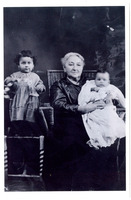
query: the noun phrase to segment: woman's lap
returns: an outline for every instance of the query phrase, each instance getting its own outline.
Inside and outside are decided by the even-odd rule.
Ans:
[[[64,127],[62,124],[58,124],[57,129],[55,129],[55,138],[53,132],[51,137],[50,135],[45,142],[45,165],[46,169],[44,172],[44,177],[46,181],[47,185],[47,190],[72,190],[76,191],[85,190],[118,190],[125,187],[124,175],[124,169],[122,172],[122,179],[120,185],[118,182],[118,170],[117,159],[118,153],[122,163],[125,153],[122,146],[124,143],[122,141],[118,152],[117,149],[117,143],[108,148],[101,148],[100,150],[96,150],[90,147],[86,144],[87,136],[85,131],[82,127],[81,121],[76,123],[76,119],[69,119],[64,123]],[[49,173],[51,175],[49,178]]]
[[[123,149],[124,149],[124,137],[121,141],[120,149],[117,151],[118,140],[115,144],[108,148],[103,148],[100,150],[91,149],[88,153],[86,158],[86,156],[82,159],[78,170],[74,176],[73,181],[73,190],[125,190],[125,153]],[[123,168],[121,164],[121,162],[123,164]],[[123,151],[119,150],[122,149]],[[118,164],[119,161],[119,166]]]

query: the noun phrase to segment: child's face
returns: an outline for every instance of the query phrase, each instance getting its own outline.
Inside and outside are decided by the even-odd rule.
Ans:
[[[21,72],[28,73],[32,71],[34,67],[33,59],[29,57],[21,57],[19,61],[19,65],[18,66]]]
[[[97,87],[106,87],[110,82],[109,77],[109,73],[105,72],[106,73],[97,73],[95,81]]]

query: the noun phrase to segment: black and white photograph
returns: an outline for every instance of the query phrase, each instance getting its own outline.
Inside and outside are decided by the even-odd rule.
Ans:
[[[79,191],[83,192],[114,191],[120,191],[122,192],[127,190],[126,163],[126,123],[127,117],[126,113],[126,54],[125,48],[126,32],[125,13],[126,9],[124,5],[100,6],[77,6],[72,6],[27,6],[23,7],[7,6],[3,7],[3,19],[4,71],[3,75],[4,93],[4,184],[3,188],[5,193],[14,192],[56,192]]]

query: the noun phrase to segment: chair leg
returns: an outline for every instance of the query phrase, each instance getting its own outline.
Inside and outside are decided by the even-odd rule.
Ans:
[[[44,136],[40,136],[40,176],[42,176],[43,168],[44,152]]]

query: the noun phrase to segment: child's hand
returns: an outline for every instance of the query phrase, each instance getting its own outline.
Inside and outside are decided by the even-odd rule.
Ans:
[[[44,90],[45,92],[45,89],[44,85],[40,84],[38,84],[35,88],[38,93],[40,93]]]

